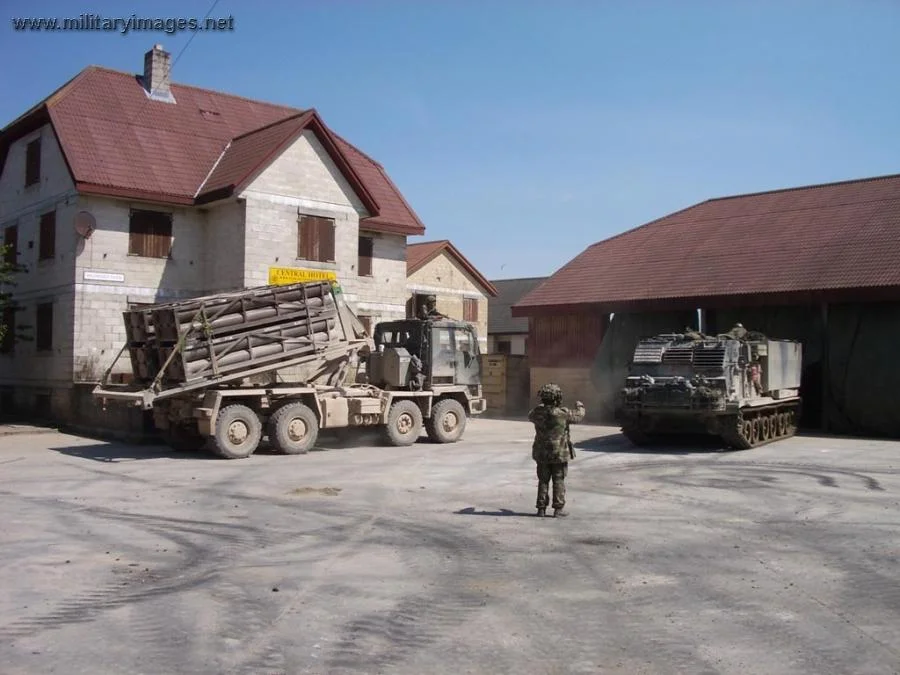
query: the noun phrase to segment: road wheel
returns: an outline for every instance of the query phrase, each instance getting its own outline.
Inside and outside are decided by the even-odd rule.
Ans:
[[[206,442],[206,438],[200,434],[195,425],[178,424],[172,423],[162,434],[165,442],[168,446],[177,451],[198,451],[204,449]]]
[[[385,433],[388,443],[394,446],[407,446],[416,442],[422,429],[423,421],[421,410],[417,404],[410,400],[402,400],[394,403],[390,408]]]
[[[284,405],[276,410],[271,416],[268,422],[268,434],[270,443],[279,452],[290,455],[306,454],[314,445],[317,439],[319,428],[315,413],[305,404],[298,402]]]
[[[213,438],[213,444],[215,452],[222,457],[228,459],[237,459],[249,457],[258,448],[262,435],[262,425],[258,416],[253,410],[243,404],[235,404],[224,407],[220,412],[217,418]]]
[[[768,415],[764,415],[761,419],[761,425],[760,436],[762,441],[769,441],[771,438],[771,429],[770,418]]]
[[[751,430],[750,441],[752,446],[758,445],[760,438],[761,426],[759,417],[751,419]]]
[[[467,422],[467,417],[464,407],[457,401],[453,399],[444,399],[433,405],[431,417],[425,423],[427,435],[432,441],[440,443],[449,443],[457,441],[463,435]]]

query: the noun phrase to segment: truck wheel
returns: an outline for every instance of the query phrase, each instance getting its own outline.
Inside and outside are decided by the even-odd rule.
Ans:
[[[420,434],[423,422],[421,410],[415,402],[408,400],[401,400],[392,405],[389,412],[385,433],[388,443],[394,446],[407,446],[415,443]]]
[[[234,404],[223,408],[217,417],[213,439],[214,450],[222,457],[228,459],[237,459],[249,457],[257,449],[262,437],[262,426],[259,418],[253,410],[243,404]]]
[[[433,406],[431,417],[424,423],[428,437],[433,441],[439,443],[449,443],[457,441],[463,435],[467,421],[467,416],[463,407],[459,402],[453,399],[443,399]]]
[[[318,423],[315,413],[305,404],[297,402],[284,405],[276,410],[271,416],[268,422],[268,431],[269,441],[276,450],[284,454],[293,455],[306,454],[315,444],[318,433]]]

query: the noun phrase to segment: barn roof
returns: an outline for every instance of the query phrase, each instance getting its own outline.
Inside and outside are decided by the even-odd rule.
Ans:
[[[718,302],[754,304],[784,304],[801,299],[855,299],[863,293],[872,298],[893,297],[900,289],[900,174],[764,192],[708,200],[605,240],[591,245],[513,307],[513,316],[584,311],[591,308],[610,312],[645,308],[714,306]]]
[[[426,230],[381,165],[330,130],[313,110],[302,110],[175,83],[170,84],[175,104],[147,98],[139,76],[90,65],[66,84],[0,131],[0,172],[11,143],[44,124],[51,123],[77,189],[85,193],[146,200],[169,204],[194,205],[237,194],[305,129],[311,129],[362,200],[372,217],[361,220],[365,228],[420,236]]]

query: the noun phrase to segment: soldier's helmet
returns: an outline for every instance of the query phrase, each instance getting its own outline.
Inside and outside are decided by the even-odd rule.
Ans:
[[[542,403],[549,405],[558,405],[562,400],[562,393],[559,385],[548,383],[541,386],[538,392],[538,396]]]

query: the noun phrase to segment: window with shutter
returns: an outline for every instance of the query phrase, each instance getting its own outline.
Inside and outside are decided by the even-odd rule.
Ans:
[[[172,240],[172,214],[158,211],[140,210],[135,209],[130,212],[129,247],[129,255],[156,258],[166,258],[170,255]]]
[[[40,221],[39,244],[39,260],[53,259],[55,255],[56,217],[56,211],[52,211],[41,215]]]
[[[14,265],[17,263],[17,249],[18,245],[17,241],[18,229],[16,225],[5,227],[4,236],[4,259],[7,264]]]
[[[301,216],[298,221],[298,245],[297,252],[298,258],[305,260],[323,262],[335,262],[335,227],[333,219],[313,216]]]
[[[358,247],[358,276],[372,276],[373,272],[373,261],[374,241],[372,237],[360,236]]]
[[[27,144],[26,149],[25,176],[25,188],[40,182],[41,162],[41,140],[39,138]]]
[[[469,322],[478,322],[478,303],[477,299],[471,298],[463,298],[463,320]]]
[[[37,351],[47,351],[52,350],[53,338],[53,302],[38,304],[36,310],[36,337],[35,342]]]

